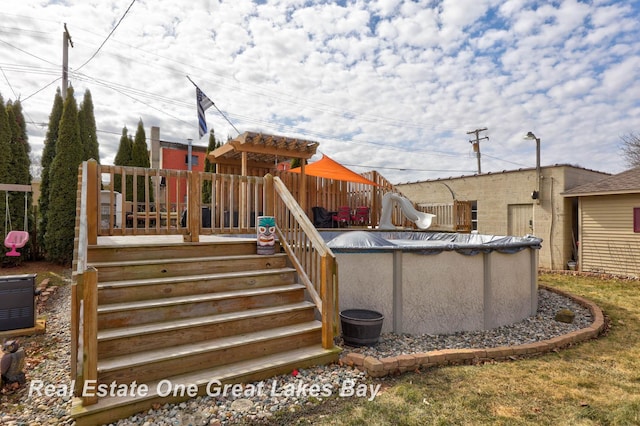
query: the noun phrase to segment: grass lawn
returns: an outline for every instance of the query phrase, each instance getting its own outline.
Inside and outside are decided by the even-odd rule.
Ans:
[[[383,384],[384,391],[372,402],[356,398],[333,398],[314,407],[293,413],[279,413],[272,422],[282,424],[347,425],[619,425],[640,425],[640,281],[544,274],[539,277],[540,284],[556,287],[587,298],[600,306],[610,321],[610,330],[598,339],[585,342],[564,350],[536,357],[514,361],[465,366],[453,366],[433,368],[375,382]]]

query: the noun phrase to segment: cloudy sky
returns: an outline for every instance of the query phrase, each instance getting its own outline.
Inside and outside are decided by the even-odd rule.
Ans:
[[[541,165],[570,164],[615,174],[628,168],[620,152],[621,136],[640,132],[640,7],[636,0],[550,1],[510,0],[453,0],[431,1],[374,0],[318,1],[170,0],[3,0],[0,12],[0,92],[5,100],[21,98],[34,157],[40,154],[55,91],[61,84],[63,26],[66,22],[74,46],[69,48],[69,77],[79,103],[87,88],[93,96],[102,163],[112,164],[123,125],[133,132],[141,118],[149,137],[151,126],[160,126],[161,139],[207,146],[207,138],[198,138],[194,87],[185,76],[190,76],[217,107],[208,109],[205,117],[219,139],[238,136],[235,128],[320,141],[319,151],[359,172],[375,169],[394,183],[477,173],[477,159],[470,142],[479,128],[481,158],[482,173],[535,167],[535,142],[523,138],[530,130],[541,140]]]

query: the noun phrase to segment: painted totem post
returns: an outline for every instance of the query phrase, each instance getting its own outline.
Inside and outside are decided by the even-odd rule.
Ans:
[[[257,254],[266,255],[270,255],[275,253],[275,217],[271,216],[258,216],[257,221],[258,221],[257,232]]]

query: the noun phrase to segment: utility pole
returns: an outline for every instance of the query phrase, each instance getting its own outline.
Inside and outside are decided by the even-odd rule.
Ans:
[[[486,128],[482,128],[471,131],[467,132],[468,135],[475,134],[475,140],[471,140],[468,142],[472,143],[474,152],[476,152],[477,162],[478,174],[481,174],[481,161],[480,144],[480,140],[487,140],[490,138],[487,136],[480,138],[478,133],[489,130]]]
[[[68,83],[68,44],[73,48],[73,43],[69,32],[67,28],[66,23],[64,23],[63,42],[63,54],[62,77],[62,94],[61,92],[63,102],[66,98]]]

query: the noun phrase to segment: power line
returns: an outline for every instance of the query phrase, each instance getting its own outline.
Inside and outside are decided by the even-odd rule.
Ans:
[[[11,90],[15,98],[18,99],[18,97],[14,90],[5,73],[3,68],[1,67],[0,66],[0,71],[1,71],[7,83],[7,84]]]
[[[507,160],[497,157],[489,155],[485,153],[484,156],[487,157],[492,158],[496,160],[501,161],[515,165],[523,167],[528,167],[528,165],[521,163],[514,162],[509,160]]]
[[[240,86],[233,84],[227,86],[245,93],[249,93],[282,103],[310,108],[325,113],[343,117],[350,114],[365,122],[373,122],[390,126],[399,126],[416,129],[434,128],[438,125],[428,125],[420,124],[410,121],[354,112],[349,110],[339,109],[326,103],[308,101],[283,92],[272,91],[259,86],[255,86],[256,90],[247,89],[250,84],[244,83]],[[226,113],[216,107],[221,114],[228,122],[226,115],[239,118],[245,122],[279,130],[286,129],[293,132],[320,138],[357,144],[374,146],[380,149],[385,149],[403,152],[423,152],[431,154],[458,157],[462,154],[433,151],[416,150],[391,146],[387,143],[381,143],[355,138],[346,138],[319,132],[315,132],[281,123],[268,122],[237,114]],[[148,92],[138,90],[113,83],[108,83],[83,75],[85,81],[91,80],[100,85],[120,93],[157,111],[181,122],[189,124],[185,121],[140,99],[140,96],[184,107],[189,104]],[[93,55],[83,64],[76,71],[83,67],[96,56],[110,38],[135,2],[133,0],[117,24]],[[114,40],[119,43],[171,62],[179,62],[134,46]],[[173,73],[180,73],[179,69],[163,65],[158,66],[169,70]],[[56,79],[25,99],[25,100],[45,89],[58,80]],[[206,69],[194,66],[188,66],[195,69],[200,69],[212,74],[211,69]],[[29,55],[46,62],[51,63],[42,58],[19,49]],[[218,73],[213,73],[227,80],[235,80]],[[72,74],[82,80],[81,74],[72,71]],[[133,62],[143,63],[139,60],[126,58]],[[119,55],[109,52],[109,54],[127,58],[123,55]],[[217,85],[226,86],[216,80]]]
[[[361,165],[353,164],[341,163],[342,165],[352,167],[357,167],[375,169],[395,170],[402,171],[408,171],[431,172],[458,172],[463,173],[470,172],[474,172],[474,170],[466,170],[444,169],[421,169],[407,168],[395,167],[373,166]]]
[[[460,157],[461,154],[436,151],[408,149],[387,144],[353,138],[345,139],[338,138],[334,135],[318,132],[311,131],[279,123],[273,123],[241,115],[229,113],[230,116],[238,118],[246,122],[257,124],[261,126],[277,129],[285,128],[293,132],[312,137],[318,137],[324,139],[341,141],[353,144],[368,145],[383,149],[401,152],[406,152],[413,153],[420,152],[435,155],[454,157]],[[99,85],[122,94],[138,102],[179,121],[190,126],[190,123],[178,117],[158,108],[151,104],[140,99],[139,96],[146,97],[153,100],[165,102],[174,105],[191,108],[190,104],[144,91],[94,78],[82,73],[72,73],[78,80],[92,82]],[[489,157],[499,160],[509,162],[499,158],[486,155]],[[438,170],[420,170],[416,169],[416,171],[440,171]],[[219,109],[224,118],[226,118],[225,113]],[[136,97],[128,93],[128,91],[136,94]],[[466,172],[469,170],[461,170],[461,172]],[[48,84],[53,84],[57,79]],[[397,170],[403,170],[401,167]]]
[[[46,85],[35,92],[23,99],[22,102],[24,102],[33,96],[52,85],[52,84],[61,79],[61,77],[58,77]]]
[[[88,63],[96,56],[118,27],[125,17],[135,2],[137,0],[132,0],[132,1],[120,19],[102,43],[90,58],[81,65],[74,71],[76,71],[80,70],[82,68]]]
[[[390,145],[387,143],[381,143],[353,138],[346,139],[337,137],[334,135],[302,129],[293,126],[270,122],[243,115],[225,112],[216,107],[221,114],[229,123],[229,121],[226,116],[234,117],[238,120],[277,130],[284,128],[292,132],[315,138],[320,138],[329,140],[340,141],[356,144],[374,146],[381,149],[404,152],[421,152],[427,154],[454,157],[460,157],[462,154],[425,150],[421,150],[402,148]],[[182,107],[192,108],[191,104],[130,87],[100,79],[94,78],[82,73],[72,73],[77,80],[84,81],[91,81],[99,85],[117,92],[186,124],[191,124],[184,120],[139,99],[139,97],[145,97],[157,101],[165,102],[170,105],[174,105]],[[240,133],[235,126],[235,130]]]
[[[33,33],[32,37],[46,38],[43,36],[47,36],[50,34],[46,32],[30,29],[15,27],[0,26],[0,32],[8,33],[11,34],[17,31],[21,31],[27,33]]]
[[[27,66],[23,65],[13,64],[0,63],[0,65],[5,71],[10,72],[22,73],[23,74],[28,73],[42,75],[56,75],[59,73],[58,68],[45,68],[33,66]]]
[[[220,80],[215,80],[213,84],[231,89],[237,91],[266,98],[270,100],[313,109],[325,113],[340,117],[347,115],[353,115],[358,117],[360,121],[380,123],[382,122],[391,126],[401,126],[406,128],[423,129],[433,129],[438,128],[438,124],[421,124],[411,121],[376,115],[366,114],[359,112],[335,108],[333,105],[315,101],[308,101],[301,99],[296,96],[282,92],[272,91],[268,89],[248,83],[244,83],[240,86],[234,84],[226,85],[220,83]],[[158,58],[183,65],[184,63],[158,54],[114,39],[115,42]],[[189,65],[190,69],[196,69],[216,76],[226,80],[237,81],[235,78],[230,78],[225,75],[213,72],[210,68],[205,68]],[[146,64],[144,62],[115,53],[108,53],[114,56],[118,56],[135,63]],[[166,66],[161,67],[184,76],[184,70],[181,70]],[[254,86],[257,90],[248,90],[245,86]],[[97,34],[84,28],[83,30],[91,34]],[[449,130],[458,130],[453,128],[439,128]]]
[[[3,69],[0,66],[0,70],[5,78],[6,81],[13,94],[15,99],[19,102],[20,102],[19,96],[15,93],[15,90],[14,90]],[[25,109],[24,114],[25,115],[30,119],[29,120],[33,121],[29,114],[28,114]]]
[[[43,61],[52,65],[56,66],[58,65],[54,63],[38,56],[33,54],[26,51],[25,50],[13,45],[12,44],[0,39],[0,42],[5,44],[11,47],[37,59]]]
[[[83,73],[71,73],[75,78],[80,81],[92,82],[98,85],[121,93],[125,92],[137,96],[146,98],[151,100],[182,107],[187,107],[192,108],[191,104],[184,101],[175,100],[175,99],[127,86],[117,83],[93,77]]]
[[[143,101],[134,97],[134,96],[130,95],[127,93],[114,87],[112,87],[105,85],[107,87],[111,89],[140,103],[148,107],[168,116],[186,124],[191,124],[184,120],[171,114],[170,114],[166,111],[160,109],[149,103]],[[92,79],[89,76],[88,79]]]
[[[228,87],[234,90],[266,98],[270,100],[296,106],[301,106],[339,117],[343,117],[346,115],[352,115],[362,122],[374,122],[379,124],[383,124],[395,127],[400,126],[405,128],[422,129],[433,129],[437,127],[437,124],[428,125],[420,124],[411,121],[403,120],[375,115],[365,114],[359,112],[335,108],[333,105],[323,103],[315,101],[307,101],[285,93],[272,91],[256,85],[257,90],[248,90],[245,86],[252,86],[246,82],[241,86],[233,84],[229,85],[221,84],[219,80],[215,80],[214,84]],[[138,47],[134,46],[114,40],[116,42],[156,57],[169,61],[184,64],[171,58],[165,57]],[[106,39],[95,54],[87,61],[75,70],[76,71],[85,66],[98,52],[105,45]],[[119,54],[109,53],[112,55],[123,57],[133,62],[142,63],[142,62]],[[212,74],[212,70],[193,66],[188,67],[201,70],[208,74]],[[162,66],[170,71],[183,74],[183,72],[172,67]],[[224,79],[229,79],[226,75],[214,73],[213,74]],[[114,28],[109,36],[115,31],[115,26]],[[127,10],[133,5],[134,0]],[[87,30],[83,30],[90,33],[95,34]],[[448,128],[445,130],[456,130]],[[123,16],[120,21],[125,17]]]

